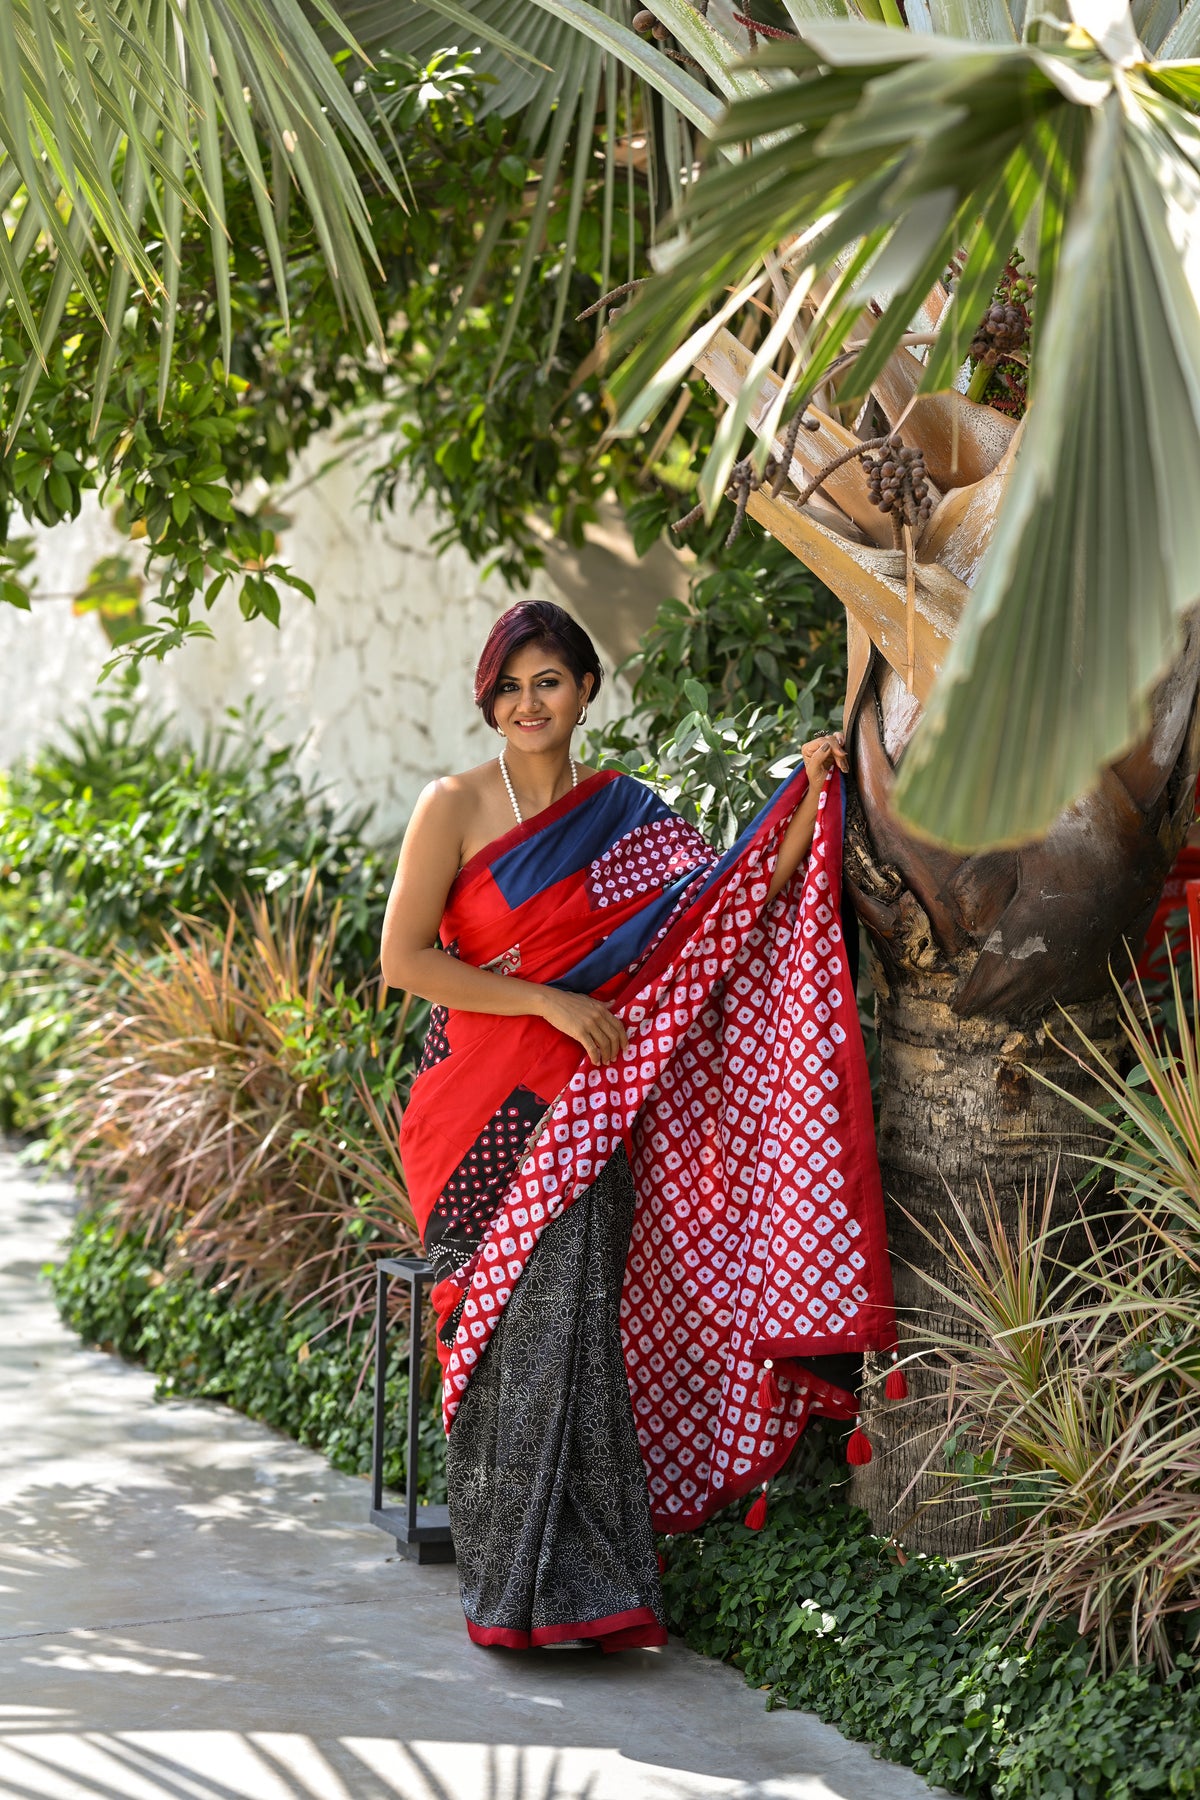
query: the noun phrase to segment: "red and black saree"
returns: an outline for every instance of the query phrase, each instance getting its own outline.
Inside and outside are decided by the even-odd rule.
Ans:
[[[643,785],[623,775],[595,773],[543,814],[506,834],[465,865],[448,895],[441,945],[473,964],[599,996],[625,1021],[630,1045],[614,1063],[595,1069],[577,1045],[540,1020],[435,1010],[400,1138],[404,1167],[436,1281],[452,1523],[469,1631],[477,1641],[517,1647],[591,1637],[608,1649],[664,1640],[652,1531],[688,1530],[780,1469],[811,1413],[849,1419],[856,1403],[821,1361],[894,1344],[894,1319],[867,1071],[840,917],[843,783],[836,771],[825,784],[810,857],[769,907],[764,905],[781,837],[807,783],[800,769],[723,857]]]

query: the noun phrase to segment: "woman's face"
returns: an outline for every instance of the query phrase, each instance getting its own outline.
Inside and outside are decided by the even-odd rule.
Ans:
[[[544,644],[530,643],[515,652],[506,660],[494,700],[495,724],[512,747],[534,752],[562,750],[570,738],[593,682],[587,673],[578,684],[558,650]]]

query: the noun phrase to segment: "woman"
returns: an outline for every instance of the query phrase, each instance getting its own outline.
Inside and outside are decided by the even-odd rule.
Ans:
[[[386,979],[435,1003],[400,1141],[407,1181],[437,1280],[433,1296],[443,1368],[451,1519],[469,1633],[476,1642],[517,1648],[590,1639],[608,1651],[666,1641],[653,1531],[688,1529],[780,1468],[810,1412],[852,1418],[855,1404],[819,1359],[891,1346],[894,1330],[866,1068],[839,922],[842,739],[830,735],[804,745],[804,763],[725,857],[629,776],[585,770],[570,749],[603,677],[591,639],[560,607],[522,601],[493,627],[476,670],[476,701],[502,741],[496,760],[433,783],[421,796],[405,839],[386,915],[381,962]]]

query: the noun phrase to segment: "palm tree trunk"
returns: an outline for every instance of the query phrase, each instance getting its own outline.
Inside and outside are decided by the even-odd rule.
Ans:
[[[982,1232],[977,1197],[978,1185],[993,1179],[999,1204],[1013,1225],[1022,1192],[1042,1194],[1058,1163],[1055,1213],[1065,1220],[1076,1206],[1071,1186],[1095,1132],[1069,1102],[1040,1084],[1032,1070],[1073,1092],[1085,1092],[1088,1080],[1062,1047],[1071,1034],[1061,1018],[1053,1040],[1044,1025],[1019,1029],[1006,1019],[958,1017],[950,1004],[956,977],[936,970],[910,969],[889,979],[877,956],[871,956],[881,1048],[882,1094],[878,1134],[903,1359],[933,1340],[962,1335],[966,1324],[928,1284],[927,1275],[949,1280],[950,1266],[940,1247],[942,1222],[960,1235],[954,1201]],[[958,1498],[939,1472],[946,1467],[947,1363],[938,1357],[905,1363],[910,1400],[896,1404],[883,1398],[882,1378],[891,1359],[874,1358],[864,1390],[863,1423],[874,1448],[873,1462],[854,1472],[854,1500],[870,1512],[877,1529],[920,1548],[951,1554],[969,1550],[989,1528],[974,1497]],[[1115,999],[1104,998],[1070,1010],[1078,1023],[1106,1051],[1117,1049]]]
[[[928,1352],[930,1340],[964,1335],[967,1322],[929,1283],[949,1276],[940,1242],[942,1221],[954,1227],[956,1201],[971,1215],[989,1178],[1002,1205],[1015,1214],[1023,1189],[1042,1191],[1057,1165],[1053,1219],[1064,1224],[1079,1213],[1074,1188],[1095,1133],[1075,1107],[1037,1081],[1041,1074],[1073,1094],[1086,1091],[1088,1080],[1064,1047],[1072,1036],[1062,1006],[1106,1053],[1117,1051],[1116,1001],[1109,969],[1128,969],[1126,943],[1138,946],[1191,818],[1200,750],[1200,633],[1193,632],[1177,669],[1157,699],[1150,737],[1038,844],[964,859],[915,841],[903,832],[888,806],[894,765],[917,719],[894,672],[876,658],[860,688],[853,728],[857,781],[848,820],[845,876],[868,935],[881,1055],[879,1145],[901,1337],[911,1399],[898,1403],[884,1400],[880,1359],[866,1373],[863,1422],[875,1450],[871,1464],[855,1471],[853,1493],[880,1531],[920,1548],[954,1554],[970,1549],[982,1528],[977,1500],[952,1498],[955,1484],[945,1481],[948,1361]]]

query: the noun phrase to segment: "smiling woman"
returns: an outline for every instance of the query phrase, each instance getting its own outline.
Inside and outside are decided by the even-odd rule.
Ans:
[[[843,746],[830,736],[805,745],[805,761],[723,858],[650,791],[626,775],[585,769],[571,755],[571,739],[603,677],[590,639],[559,607],[524,601],[496,623],[479,663],[475,700],[503,741],[496,761],[433,783],[421,797],[402,851],[383,932],[385,977],[434,1002],[428,1039],[400,1137],[408,1187],[435,1272],[451,1517],[469,1633],[477,1643],[520,1648],[589,1639],[608,1651],[666,1641],[653,1532],[687,1530],[780,1468],[810,1414],[853,1418],[854,1356],[895,1341],[867,1073],[839,916]]]

